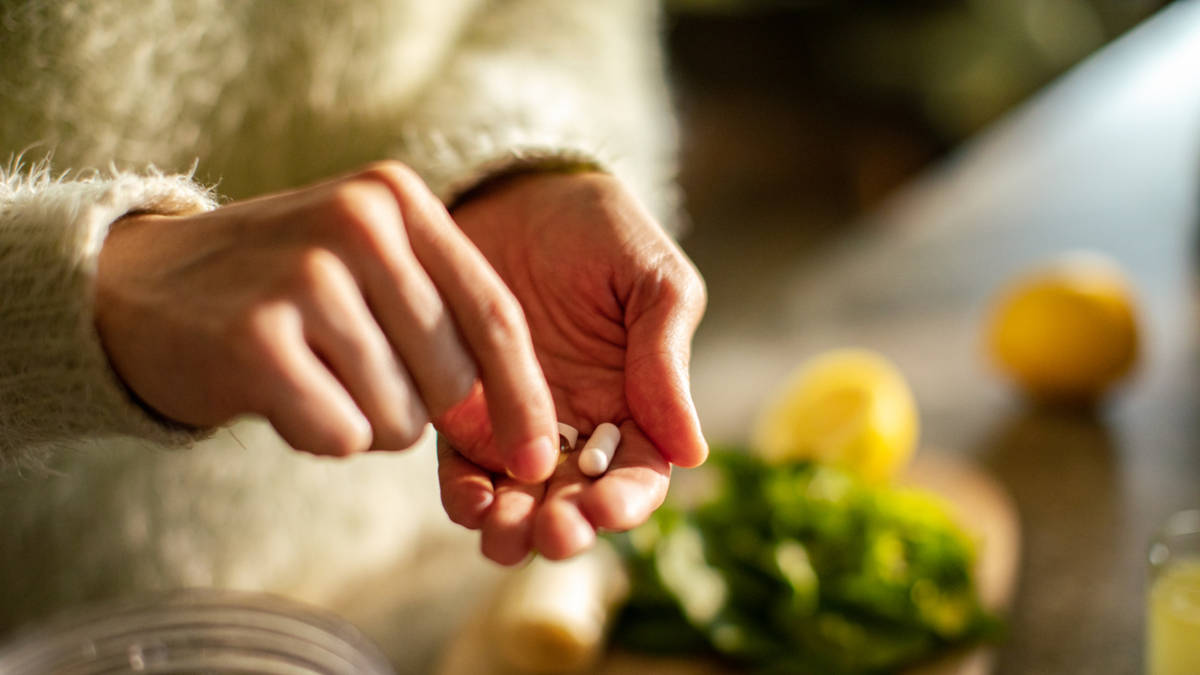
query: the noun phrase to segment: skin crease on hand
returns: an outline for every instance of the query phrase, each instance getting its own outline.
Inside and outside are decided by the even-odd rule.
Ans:
[[[497,451],[490,437],[481,390],[434,421],[440,432],[439,469],[445,511],[458,523],[481,530],[485,555],[505,565],[522,561],[532,549],[551,559],[569,557],[591,546],[598,529],[623,530],[641,524],[664,499],[672,464],[696,466],[708,452],[690,396],[687,372],[691,338],[704,310],[705,294],[699,274],[670,238],[615,178],[600,174],[521,174],[494,185],[454,208],[455,221],[479,248],[512,291],[524,310],[538,359],[550,385],[559,420],[588,433],[603,421],[619,426],[623,443],[606,475],[594,480],[581,475],[575,462],[563,462],[542,485],[525,485],[491,471]]]

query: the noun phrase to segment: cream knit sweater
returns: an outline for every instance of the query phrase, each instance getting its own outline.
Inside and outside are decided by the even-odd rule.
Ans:
[[[661,216],[673,212],[672,161],[674,134],[665,100],[654,3],[643,0],[8,0],[0,3],[0,156],[13,158],[0,174],[0,635],[37,616],[82,602],[153,589],[206,585],[271,590],[332,607],[358,622],[396,657],[401,670],[418,672],[453,614],[443,599],[487,581],[472,535],[450,526],[441,512],[429,449],[333,462],[293,452],[262,422],[244,420],[205,439],[156,419],[132,401],[109,366],[93,328],[91,301],[96,257],[111,222],[132,211],[176,214],[214,208],[217,202],[300,184],[388,156],[408,163],[447,202],[498,170],[587,162],[620,175]]]

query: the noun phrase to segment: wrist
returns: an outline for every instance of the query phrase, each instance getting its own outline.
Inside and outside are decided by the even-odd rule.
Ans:
[[[169,217],[145,213],[130,213],[112,222],[109,226],[98,255],[96,274],[97,314],[113,280],[118,277],[123,270],[128,269],[129,255],[136,255],[135,251],[139,248],[139,240],[141,233]]]

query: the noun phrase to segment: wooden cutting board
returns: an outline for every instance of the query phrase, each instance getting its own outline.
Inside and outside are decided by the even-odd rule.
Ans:
[[[995,480],[969,461],[944,452],[922,450],[900,483],[935,492],[945,498],[963,527],[977,536],[980,542],[977,575],[982,602],[990,609],[1001,612],[1009,605],[1015,589],[1020,547],[1020,530],[1015,506],[1006,492]],[[447,647],[438,675],[514,675],[499,664],[486,634],[486,602],[479,609]],[[737,672],[705,660],[655,657],[613,651],[605,655],[590,675],[733,675]],[[907,671],[904,675],[984,675],[991,671],[993,654],[989,647],[977,647],[963,652],[949,654],[931,663]]]

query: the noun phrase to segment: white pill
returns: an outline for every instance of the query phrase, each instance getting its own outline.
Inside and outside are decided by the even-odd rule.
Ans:
[[[558,421],[558,429],[560,437],[560,450],[562,450],[562,444],[561,442],[564,438],[569,449],[574,449],[577,441],[579,433],[577,429],[567,424]]]
[[[581,472],[588,476],[595,477],[606,472],[612,460],[620,440],[620,430],[614,425],[608,422],[599,424],[580,452],[578,464]]]

